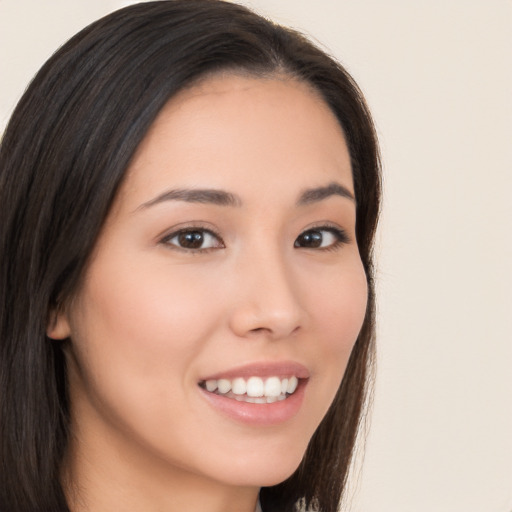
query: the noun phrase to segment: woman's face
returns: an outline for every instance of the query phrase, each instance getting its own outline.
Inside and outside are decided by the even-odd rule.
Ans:
[[[177,95],[163,109],[137,152],[99,238],[79,292],[49,330],[51,337],[71,337],[67,352],[73,427],[76,433],[70,453],[73,459],[83,446],[88,458],[109,471],[129,461],[131,471],[142,472],[158,466],[160,475],[191,475],[228,485],[256,487],[275,484],[289,476],[299,464],[308,443],[336,393],[364,317],[367,295],[366,279],[355,238],[355,206],[349,154],[340,125],[324,102],[305,85],[289,79],[263,79],[221,74]]]

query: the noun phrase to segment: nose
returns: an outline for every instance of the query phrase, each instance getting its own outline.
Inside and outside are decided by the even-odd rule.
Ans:
[[[291,268],[280,258],[261,255],[250,258],[238,269],[237,290],[235,297],[235,303],[230,318],[230,327],[237,336],[252,338],[262,336],[275,340],[287,338],[299,331],[304,325],[306,313],[301,304],[301,297],[299,291],[299,285],[293,275]]]

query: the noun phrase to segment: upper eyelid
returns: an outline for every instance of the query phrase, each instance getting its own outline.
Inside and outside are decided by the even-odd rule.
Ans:
[[[298,236],[300,236],[310,231],[326,231],[331,233],[338,237],[339,237],[339,242],[344,243],[350,243],[352,240],[352,238],[346,230],[338,226],[324,225],[319,225],[321,226],[312,227],[303,230]]]
[[[160,241],[171,238],[183,232],[190,231],[202,231],[207,232],[213,235],[222,240],[222,236],[221,236],[219,231],[209,224],[209,223],[201,221],[198,221],[190,223],[182,223],[174,226],[163,231],[155,237],[157,241]]]
[[[351,237],[350,231],[336,223],[324,222],[322,223],[314,224],[302,230],[299,235],[304,233],[308,231],[321,230],[325,230],[342,234],[350,241],[354,240],[352,235]]]

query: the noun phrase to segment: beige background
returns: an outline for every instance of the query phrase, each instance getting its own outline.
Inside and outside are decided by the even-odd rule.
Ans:
[[[352,512],[512,512],[512,68],[512,0],[383,0],[255,0],[244,2],[275,19],[313,35],[348,67],[363,88],[375,115],[383,149],[385,178],[385,200],[379,247],[379,361],[374,413],[363,467],[354,483],[354,497],[343,509]],[[84,25],[109,11],[129,3],[116,0],[0,0],[0,132],[28,80],[54,49]]]

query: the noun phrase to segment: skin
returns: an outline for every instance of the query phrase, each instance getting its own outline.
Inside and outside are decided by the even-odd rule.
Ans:
[[[354,193],[350,160],[342,129],[325,103],[306,85],[285,77],[263,78],[226,74],[209,78],[169,100],[137,151],[99,238],[81,287],[63,312],[56,315],[47,333],[54,339],[71,338],[66,348],[72,411],[72,436],[62,475],[73,511],[254,511],[259,487],[284,481],[298,466],[309,440],[327,410],[337,390],[364,317],[367,292],[366,280],[355,238],[355,200],[336,194],[298,206],[298,199],[305,190],[337,183]],[[235,420],[212,406],[197,383],[202,379],[250,363],[265,363],[291,360],[306,367],[309,373],[301,407],[292,417],[273,425],[252,425]],[[237,205],[222,205],[172,199],[153,202],[169,189],[219,189],[237,195]],[[210,230],[200,248],[181,248],[175,231],[184,228]],[[300,234],[313,230],[323,240],[318,248],[304,244]],[[330,228],[343,229],[346,239],[339,241]]]

